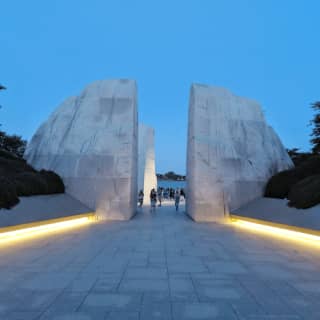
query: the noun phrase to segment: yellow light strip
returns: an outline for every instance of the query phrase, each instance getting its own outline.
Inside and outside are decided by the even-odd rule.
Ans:
[[[320,236],[316,235],[293,230],[286,229],[284,228],[272,226],[261,223],[259,223],[243,220],[236,218],[231,218],[232,223],[238,227],[266,234],[273,236],[290,239],[291,240],[297,240],[306,241],[315,244],[320,245]]]
[[[92,215],[76,218],[69,217],[69,219],[56,222],[53,222],[35,226],[9,231],[4,232],[0,233],[0,243],[18,240],[26,238],[34,237],[42,234],[46,234],[57,231],[69,229],[82,226],[87,224],[93,222]]]

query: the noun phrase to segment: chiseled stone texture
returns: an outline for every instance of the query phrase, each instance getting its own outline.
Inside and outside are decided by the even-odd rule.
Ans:
[[[218,87],[195,84],[191,87],[189,109],[187,165],[187,186],[188,192],[187,213],[196,221],[221,221],[227,216],[229,211],[237,208],[262,195],[268,179],[277,172],[292,167],[292,162],[278,137],[274,131],[266,122],[260,105],[252,100],[236,96],[226,89]]]
[[[155,166],[155,159],[154,136],[154,129],[145,125],[140,123],[139,125],[138,144],[138,190],[143,190],[145,195],[144,199],[144,203],[150,203],[150,199],[149,195],[152,188],[157,188],[157,180]]]
[[[51,169],[58,173],[63,179],[66,186],[66,192],[97,212],[101,218],[113,220],[127,220],[135,213],[137,189],[137,160],[138,156],[137,135],[138,131],[137,118],[137,90],[135,80],[105,80],[97,81],[87,86],[79,96],[68,98],[56,109],[46,122],[41,125],[28,145],[25,154],[25,159],[37,169]]]

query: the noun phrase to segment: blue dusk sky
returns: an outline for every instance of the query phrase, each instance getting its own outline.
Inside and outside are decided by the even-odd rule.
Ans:
[[[190,85],[195,82],[226,87],[238,95],[253,98],[261,103],[267,119],[277,132],[287,148],[297,147],[309,151],[309,136],[311,129],[307,124],[312,117],[310,103],[320,99],[319,75],[320,59],[319,23],[320,1],[316,0],[169,0],[154,1],[116,0],[112,1],[104,0],[12,0],[0,2],[0,82],[9,89],[0,93],[0,122],[4,131],[21,135],[29,140],[37,128],[66,97],[78,94],[86,84],[99,79],[124,78],[134,79],[138,82],[139,121],[154,127],[156,131],[156,163],[158,172],[172,170],[185,174],[186,150],[187,116]]]

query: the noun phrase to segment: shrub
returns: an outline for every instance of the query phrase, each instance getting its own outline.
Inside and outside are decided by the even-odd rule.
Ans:
[[[27,196],[48,194],[63,193],[65,189],[62,179],[52,171],[41,170],[39,173],[31,167],[25,160],[5,150],[0,149],[0,208],[10,208],[19,202],[18,196]]]
[[[64,193],[65,191],[65,187],[63,182],[59,175],[58,175],[52,171],[41,170],[40,173],[40,174],[45,181],[46,181],[48,188],[48,193],[51,194],[60,193]]]
[[[15,135],[10,135],[0,130],[0,148],[5,150],[15,155],[20,158],[22,158],[27,144],[26,140],[23,140],[21,136]]]
[[[288,205],[298,208],[304,209],[312,207],[320,203],[320,174],[316,174],[318,175],[313,175],[306,178],[300,181],[293,186],[292,187],[288,195],[288,199],[289,201]]]
[[[19,203],[19,199],[16,193],[15,187],[13,183],[9,180],[3,177],[0,177],[0,208],[10,209],[10,208]]]
[[[15,160],[19,158],[15,155],[11,153],[6,150],[0,148],[0,157],[8,159],[12,159]]]
[[[0,156],[0,176],[9,178],[18,173],[25,172],[34,172],[36,171],[23,160],[19,159],[13,159],[5,158]]]
[[[265,191],[265,197],[278,198],[283,199],[287,197],[290,190],[291,186],[298,182],[301,179],[294,170],[287,170],[279,173],[273,176],[268,182]]]
[[[14,180],[14,184],[16,188],[16,191],[19,196],[28,196],[35,195],[48,194],[48,188],[49,190],[46,180],[39,173],[35,172],[24,172],[16,175],[15,174]]]
[[[268,182],[265,191],[265,197],[278,198],[282,199],[287,198],[290,190],[295,184],[309,176],[313,175],[320,174],[320,156],[314,156],[303,162],[298,166],[294,168],[289,170],[283,171],[273,176]]]

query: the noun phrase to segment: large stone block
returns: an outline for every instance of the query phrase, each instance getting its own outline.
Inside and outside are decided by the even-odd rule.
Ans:
[[[145,205],[150,203],[150,199],[149,195],[152,188],[157,188],[157,180],[155,166],[155,159],[154,136],[154,129],[143,124],[139,124],[138,147],[138,190],[143,190],[145,195],[144,200]]]
[[[233,95],[230,91],[223,88],[195,84],[191,86],[189,111],[187,164],[187,190],[188,194],[187,209],[188,214],[196,221],[220,221],[225,219],[229,211],[237,208],[262,195],[268,179],[277,172],[292,167],[292,162],[276,133],[266,123],[261,107],[255,101]]]
[[[25,154],[25,159],[37,169],[50,169],[58,173],[63,179],[66,186],[66,192],[96,211],[99,216],[106,219],[124,220],[129,218],[135,213],[137,190],[137,160],[138,156],[137,145],[138,134],[137,119],[137,92],[135,80],[104,80],[94,82],[86,87],[79,96],[68,98],[57,108],[45,123],[41,125],[28,145]]]

